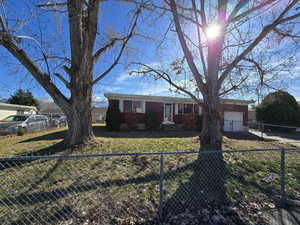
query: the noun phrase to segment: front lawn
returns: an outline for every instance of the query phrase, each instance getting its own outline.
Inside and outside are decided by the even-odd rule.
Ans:
[[[134,152],[158,152],[181,151],[187,151],[199,149],[199,132],[190,131],[180,132],[160,132],[132,131],[128,132],[124,131],[120,132],[110,132],[106,131],[103,124],[98,124],[94,126],[94,131],[96,138],[98,144],[82,149],[76,149],[74,153],[111,153]],[[63,153],[67,151],[66,149],[61,149],[54,144],[56,144],[62,141],[65,134],[65,129],[59,129],[30,134],[23,136],[0,137],[0,155],[5,156],[11,156],[29,154],[33,153],[41,155],[39,154]],[[224,137],[223,149],[251,149],[268,148],[291,147],[291,145],[283,145],[277,142],[267,141],[261,141],[259,138],[249,134],[250,135],[229,135]]]
[[[146,224],[157,224],[156,220],[159,200],[159,170],[160,160],[159,156],[146,156],[106,157],[63,159],[50,159],[6,161],[0,161],[1,168],[0,175],[0,224],[117,224],[123,225]],[[180,224],[184,221],[190,221],[185,224],[210,224],[214,215],[225,218],[228,224],[246,224],[250,221],[256,224],[264,224],[268,219],[269,214],[264,213],[275,208],[280,190],[280,152],[249,152],[229,154],[224,154],[228,170],[224,174],[224,182],[222,187],[217,185],[215,177],[205,177],[205,171],[207,167],[202,167],[198,162],[198,155],[185,155],[165,156],[164,179],[164,204],[163,211],[167,224]],[[168,133],[158,132],[108,132],[104,130],[103,125],[94,126],[97,143],[84,148],[64,149],[58,144],[64,136],[64,129],[48,131],[17,137],[4,138],[0,139],[0,153],[4,156],[54,154],[90,154],[105,153],[193,151],[199,148],[198,132],[172,132]],[[286,186],[288,198],[293,200],[300,199],[300,152],[294,151],[286,154]],[[292,146],[270,141],[263,141],[253,136],[231,134],[224,138],[223,149],[283,148]],[[203,200],[203,196],[218,194],[221,187],[226,194],[228,209],[217,206]],[[228,216],[223,210],[232,209]],[[199,208],[195,208],[192,202],[196,202]],[[214,161],[207,165],[215,166]]]

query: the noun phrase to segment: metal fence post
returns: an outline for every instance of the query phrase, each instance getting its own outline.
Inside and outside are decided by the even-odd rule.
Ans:
[[[280,197],[280,201],[281,207],[285,207],[284,206],[286,202],[286,198],[285,185],[285,150],[283,149],[281,150],[281,154],[280,171],[280,195],[281,193]]]
[[[163,211],[164,195],[164,156],[162,153],[160,156],[160,168],[159,175],[160,173],[159,192],[159,217],[161,223],[163,219]]]
[[[264,125],[265,124],[261,124],[261,138],[263,139]]]

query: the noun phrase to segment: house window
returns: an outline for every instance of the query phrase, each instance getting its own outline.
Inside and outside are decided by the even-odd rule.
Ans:
[[[127,101],[126,99],[123,103],[124,110],[125,114],[127,112],[132,112],[132,101]]]
[[[133,101],[132,104],[132,111],[136,113],[142,113],[143,111],[143,106],[141,105],[143,105],[141,101]]]
[[[145,102],[139,101],[134,101],[124,100],[123,105],[124,108],[124,112],[131,112],[140,113],[144,113],[145,110],[144,109]]]
[[[177,114],[180,115],[192,113],[195,113],[200,114],[201,112],[201,110],[198,104],[188,104],[178,103],[177,105],[178,109]]]

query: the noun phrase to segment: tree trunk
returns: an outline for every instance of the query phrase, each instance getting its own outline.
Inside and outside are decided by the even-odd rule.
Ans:
[[[75,145],[84,144],[94,139],[94,136],[92,128],[92,115],[91,111],[92,93],[92,85],[89,85],[89,82],[85,82],[91,77],[86,72],[86,77],[78,75],[81,79],[77,79],[75,85],[71,87],[71,98],[70,103],[66,106],[61,107],[65,114],[67,118],[68,124],[68,130],[63,143],[67,146],[71,146]],[[93,72],[88,72],[91,74]]]
[[[204,97],[203,114],[202,127],[202,131],[200,135],[200,140],[201,150],[222,150],[222,141],[221,126],[220,109],[220,105],[218,97]]]
[[[66,146],[71,146],[80,144],[84,144],[94,139],[94,136],[92,128],[92,117],[89,103],[81,102],[77,103],[75,103],[70,107],[72,107],[72,111],[66,113],[68,124],[68,129],[67,134],[65,137],[64,142]]]
[[[200,153],[198,161],[197,173],[201,179],[206,181],[205,185],[202,183],[202,187],[208,202],[214,202],[220,205],[227,204],[227,193],[225,185],[228,173],[222,152],[222,139],[221,126],[220,105],[218,96],[209,95],[214,97],[204,97],[203,114],[203,120],[202,131],[200,135],[200,150],[209,151],[220,151],[216,153]]]

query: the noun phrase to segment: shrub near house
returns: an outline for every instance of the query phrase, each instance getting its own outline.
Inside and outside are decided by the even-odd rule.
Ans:
[[[110,131],[118,131],[120,130],[121,122],[121,116],[120,111],[117,104],[110,104],[107,110],[106,117],[106,128]]]
[[[151,112],[147,112],[145,117],[145,121],[146,129],[149,130],[156,130],[160,127],[160,123],[159,116],[157,112],[149,111]]]
[[[260,105],[256,109],[256,117],[259,122],[261,122],[278,125],[292,126],[296,126],[300,125],[300,108],[297,102],[293,96],[286,92],[282,91],[278,91],[269,94],[265,97]],[[269,126],[268,129],[274,129],[272,130],[278,129],[282,130],[282,128],[278,128]]]

